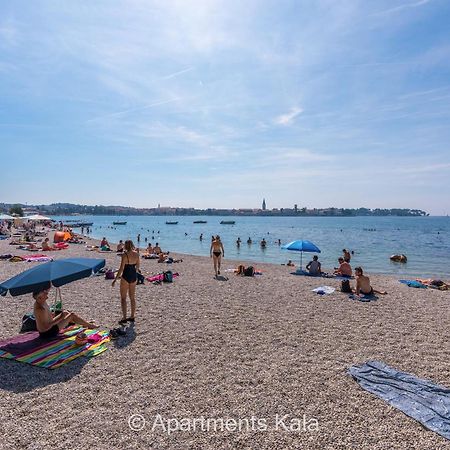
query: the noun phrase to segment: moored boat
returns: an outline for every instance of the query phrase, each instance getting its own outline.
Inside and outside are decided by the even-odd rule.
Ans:
[[[230,221],[232,220],[228,221],[223,220],[219,223],[222,224],[234,225],[235,223],[235,221]]]
[[[65,226],[72,228],[76,228],[92,226],[93,224],[93,222],[79,222],[75,223],[69,222],[71,223],[64,223],[64,227]]]
[[[194,224],[203,224],[207,223],[207,221],[201,220],[196,220],[198,221],[193,221]]]
[[[115,221],[114,220],[113,225],[126,225],[127,223],[127,221]]]
[[[178,221],[166,221],[165,223],[168,225],[174,225],[178,224]]]

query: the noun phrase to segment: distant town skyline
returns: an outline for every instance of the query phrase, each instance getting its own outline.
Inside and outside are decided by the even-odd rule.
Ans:
[[[450,3],[442,0],[381,0],[376,2],[316,0],[258,1],[135,1],[97,2],[36,0],[28,3],[4,0],[0,17],[0,145],[4,170],[0,182],[1,202],[105,204],[154,207],[158,204],[200,208],[259,208],[264,197],[269,209],[276,206],[358,208],[416,208],[438,215],[450,214],[450,106],[450,81]]]

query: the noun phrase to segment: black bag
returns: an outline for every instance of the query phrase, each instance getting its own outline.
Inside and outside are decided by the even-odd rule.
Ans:
[[[23,316],[22,320],[22,324],[21,328],[20,333],[23,333],[31,331],[37,331],[36,320],[33,314],[29,313]]]
[[[163,273],[163,281],[171,283],[173,280],[173,275],[172,271],[166,271],[164,272]]]
[[[348,293],[352,293],[352,290],[350,285],[350,281],[348,280],[342,280],[341,283],[341,292]]]
[[[243,273],[245,277],[246,276],[252,276],[250,277],[254,276],[255,271],[253,266],[248,266],[250,267],[245,268]]]
[[[144,284],[144,282],[145,278],[141,273],[137,272],[137,284]]]

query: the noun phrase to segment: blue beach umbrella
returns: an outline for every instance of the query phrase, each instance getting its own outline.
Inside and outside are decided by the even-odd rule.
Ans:
[[[88,277],[105,266],[105,259],[81,258],[67,258],[53,261],[36,266],[21,273],[0,284],[0,294],[4,296],[9,291],[12,296],[16,296],[34,292],[34,291],[47,288],[51,285],[58,287],[83,278]]]
[[[293,251],[297,251],[301,252],[301,262],[300,269],[302,269],[302,258],[303,252],[308,252],[321,253],[321,250],[313,243],[307,240],[296,240],[282,246],[282,248],[288,250]]]

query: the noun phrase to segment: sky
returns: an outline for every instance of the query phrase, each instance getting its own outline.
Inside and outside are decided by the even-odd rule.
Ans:
[[[2,0],[0,4],[0,151],[1,157],[0,202],[39,204],[62,202],[146,207],[169,206],[204,208],[258,208],[265,197],[268,209],[284,207],[324,207],[419,208],[436,215],[450,214],[450,2],[446,0],[303,0],[109,1]]]

